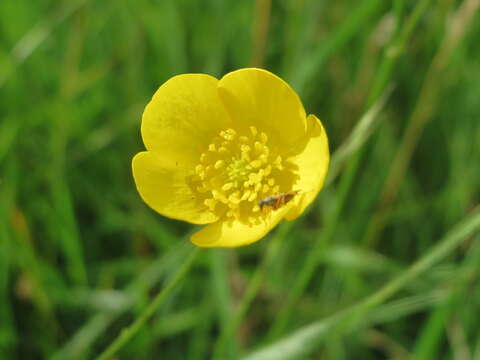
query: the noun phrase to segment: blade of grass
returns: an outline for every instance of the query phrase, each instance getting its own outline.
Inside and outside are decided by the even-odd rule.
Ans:
[[[375,246],[377,240],[386,223],[387,217],[390,211],[391,204],[395,201],[406,174],[409,164],[424,128],[432,116],[441,88],[442,75],[450,60],[453,52],[463,38],[477,11],[480,6],[480,0],[465,0],[450,20],[445,38],[435,56],[428,71],[415,107],[407,123],[408,124],[382,190],[375,214],[371,218],[364,241],[369,246]]]
[[[252,67],[262,67],[264,63],[267,42],[271,9],[271,0],[256,0],[253,28],[252,32],[253,36],[252,56],[251,63]]]
[[[0,302],[3,306],[0,306],[0,358],[8,359],[13,357],[15,343],[18,336],[15,327],[13,315],[13,309],[10,298],[9,287],[9,279],[13,260],[9,256],[11,249],[10,245],[12,242],[10,234],[8,221],[13,204],[13,200],[15,191],[15,185],[11,183],[5,183],[4,177],[13,178],[14,163],[8,160],[4,162],[0,162],[2,166],[2,177],[0,177]]]
[[[45,42],[52,34],[56,27],[67,19],[84,5],[86,4],[88,0],[76,0],[59,6],[48,19],[40,22],[36,25],[18,41],[11,51],[11,58],[12,58],[10,66],[6,67],[4,71],[0,73],[0,88],[2,88],[4,84],[20,65],[25,62],[27,58]]]
[[[210,252],[210,266],[213,285],[213,292],[218,311],[217,311],[220,322],[220,333],[224,333],[231,326],[232,320],[232,302],[228,276],[227,256],[228,254],[222,249],[212,249]],[[228,358],[238,358],[238,345],[235,337],[230,337],[226,340],[224,349],[228,354]]]
[[[306,85],[315,78],[317,73],[322,67],[330,55],[343,46],[345,46],[359,30],[381,7],[382,2],[378,0],[367,1],[359,2],[356,8],[351,11],[349,16],[342,22],[331,36],[327,37],[321,45],[317,47],[314,53],[304,57],[303,65],[296,67],[296,72],[292,74],[291,79],[288,79],[296,89],[304,90]]]
[[[230,319],[229,318],[228,326],[223,328],[214,346],[213,359],[217,359],[220,360],[225,358],[226,347],[229,340],[236,336],[236,332],[244,319],[265,278],[268,267],[275,256],[281,243],[285,238],[288,233],[293,227],[293,222],[283,223],[272,240],[271,239],[265,254],[262,260],[261,264],[259,264],[250,280],[242,298],[236,308],[234,313]]]
[[[4,118],[3,123],[0,127],[0,165],[3,160],[8,154],[13,145],[14,144],[21,127],[21,123],[12,119]]]
[[[59,360],[67,358],[73,359],[80,354],[87,354],[93,344],[102,333],[106,332],[109,326],[122,314],[130,310],[139,304],[138,293],[147,293],[165,277],[169,269],[178,267],[179,265],[187,255],[188,246],[182,245],[174,248],[163,255],[147,267],[124,291],[127,298],[134,300],[126,303],[115,311],[103,312],[98,312],[94,315],[79,329],[75,333],[60,349],[52,355],[51,360]]]
[[[323,228],[320,236],[315,242],[313,247],[309,252],[292,288],[287,296],[285,304],[281,309],[270,329],[267,335],[267,341],[278,337],[287,325],[292,313],[292,308],[303,292],[308,284],[317,266],[321,259],[328,244],[336,229],[340,216],[342,210],[347,198],[348,192],[354,179],[354,175],[360,163],[359,158],[355,157],[353,161],[354,166],[350,166],[342,177],[339,185],[338,196],[338,201],[334,211],[328,214],[325,227]],[[338,174],[340,168],[351,155],[356,153],[371,135],[377,122],[376,120],[390,93],[386,92],[382,98],[362,117],[348,138],[336,152],[332,157],[332,162],[327,181],[328,186]]]
[[[187,258],[184,263],[173,277],[159,293],[155,297],[147,307],[143,310],[138,318],[128,327],[122,330],[120,334],[115,339],[100,355],[95,358],[97,360],[108,360],[120,350],[124,346],[144,327],[147,322],[156,312],[176,287],[184,278],[187,275],[200,251],[200,248],[195,247]]]
[[[335,152],[332,157],[332,161],[330,166],[326,183],[329,184],[339,175],[341,169],[352,155],[356,153],[365,143],[370,137],[378,125],[380,112],[384,107],[391,93],[392,89],[388,89],[382,96],[359,120],[347,139],[344,142]]]
[[[205,359],[209,357],[211,353],[210,340],[210,334],[213,323],[214,313],[215,306],[212,303],[210,296],[206,294],[203,300],[203,311],[204,317],[202,322],[194,329],[193,334],[189,343],[188,353],[187,360],[201,360]]]
[[[272,258],[279,244],[289,233],[296,223],[288,222],[281,224],[276,236],[270,242],[269,246],[261,264],[257,268],[248,285],[244,295],[238,306],[232,319],[229,321],[230,325],[222,331],[216,343],[214,353],[216,358],[221,359],[224,354],[226,343],[235,333],[241,323],[263,282],[268,265]],[[353,132],[354,136],[350,136],[340,148],[332,157],[331,168],[329,176],[327,180],[326,187],[330,184],[339,173],[339,170],[346,160],[356,152],[372,133],[377,122],[375,120],[384,104],[389,94],[387,92],[383,98],[368,112],[364,115],[355,128]],[[311,211],[313,207],[310,207],[307,212]]]
[[[387,47],[384,56],[374,80],[373,86],[369,94],[367,105],[368,107],[375,102],[389,82],[391,75],[400,56],[404,53],[410,39],[422,16],[426,11],[432,0],[420,0],[405,21],[403,27],[401,24],[401,20],[403,16],[403,11],[402,11],[404,4],[400,4],[397,0],[394,5],[395,8],[397,28],[397,35]]]
[[[271,340],[280,335],[288,323],[293,305],[301,295],[306,287],[319,261],[321,254],[328,243],[329,239],[332,235],[341,213],[343,200],[341,199],[336,211],[329,216],[326,227],[329,231],[325,231],[316,242],[314,250],[309,253],[308,257],[300,271],[300,274],[293,290],[288,297],[286,305],[282,309],[281,314],[276,318],[266,338]],[[369,99],[378,99],[381,93],[385,87],[391,73],[393,66],[400,55],[401,51],[407,40],[411,35],[415,26],[419,20],[420,16],[425,10],[430,0],[425,0],[418,3],[415,9],[407,19],[405,30],[399,33],[398,38],[391,40],[395,45],[396,52],[387,51],[387,56],[383,60],[376,78],[377,80]],[[354,179],[362,157],[362,151],[356,153],[354,158],[350,163],[341,184],[343,198],[348,194]],[[373,118],[366,115],[361,119],[367,124],[371,123]],[[356,139],[352,138],[351,142],[354,143]],[[362,122],[362,131],[366,132],[363,128]],[[372,110],[374,115],[376,110]],[[374,105],[372,109],[377,108]],[[365,125],[365,129],[369,128]]]
[[[412,281],[445,257],[449,255],[461,244],[467,239],[480,231],[480,206],[476,206],[472,213],[455,226],[424,256],[418,260],[399,276],[388,283],[376,292],[362,301],[345,310],[319,321],[304,327],[283,339],[253,353],[245,357],[244,360],[274,360],[294,359],[309,354],[320,345],[327,335],[333,332],[340,334],[355,329],[365,318],[370,312]]]
[[[468,255],[465,266],[470,268],[470,272],[466,280],[455,282],[453,291],[449,295],[447,299],[430,314],[428,319],[416,341],[412,351],[415,355],[415,358],[424,360],[437,359],[439,355],[441,338],[448,324],[448,321],[460,307],[465,298],[468,297],[468,292],[472,282],[478,274],[480,270],[480,239],[479,236],[468,250]]]

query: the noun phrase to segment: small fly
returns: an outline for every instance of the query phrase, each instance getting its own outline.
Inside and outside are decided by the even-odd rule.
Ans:
[[[291,192],[282,193],[270,196],[263,199],[258,202],[258,205],[262,211],[263,207],[268,206],[275,210],[279,209],[281,207],[286,204],[293,199],[296,194],[298,194],[298,191],[289,191]]]

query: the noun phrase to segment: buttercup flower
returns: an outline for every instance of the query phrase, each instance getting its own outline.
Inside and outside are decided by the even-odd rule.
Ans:
[[[280,78],[265,70],[248,68],[229,73],[219,80],[206,74],[186,74],[173,77],[159,88],[144,111],[141,128],[142,138],[148,151],[137,153],[132,162],[134,179],[141,197],[153,209],[164,216],[206,226],[191,237],[192,243],[202,247],[235,247],[249,244],[262,238],[283,219],[292,220],[299,216],[314,199],[323,185],[329,162],[329,154],[327,136],[320,121],[313,115],[307,115],[299,98],[292,88]]]

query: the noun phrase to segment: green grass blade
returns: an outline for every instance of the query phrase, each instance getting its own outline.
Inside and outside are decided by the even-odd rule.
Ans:
[[[369,311],[378,306],[414,279],[419,276],[439,261],[450,254],[467,239],[480,231],[480,207],[477,207],[470,215],[458,224],[441,239],[438,244],[429,250],[427,254],[416,262],[399,276],[384,286],[376,292],[364,300],[350,308],[321,321],[316,322],[297,331],[283,339],[253,353],[243,359],[246,360],[295,359],[310,353],[320,345],[323,340],[334,331],[343,333],[353,329],[367,316]]]

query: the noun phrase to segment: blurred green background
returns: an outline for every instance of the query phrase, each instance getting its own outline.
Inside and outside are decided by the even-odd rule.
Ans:
[[[247,66],[264,67],[284,78],[298,91],[308,112],[319,116],[328,132],[333,159],[329,182],[307,214],[293,223],[284,223],[263,240],[251,246],[233,250],[202,250],[192,269],[151,320],[118,354],[118,359],[480,359],[480,246],[478,205],[480,191],[480,0],[229,0],[118,0],[114,1],[2,0],[0,4],[0,359],[93,359],[136,317],[184,261],[191,249],[188,238],[193,226],[161,217],[146,207],[137,193],[131,175],[131,156],[143,149],[139,129],[142,110],[158,86],[175,74],[202,71],[219,77],[227,72]]]

